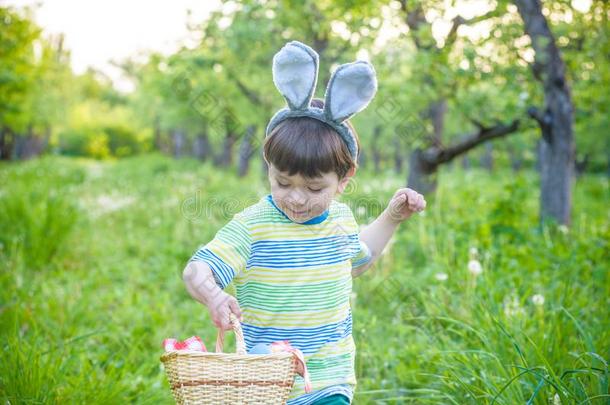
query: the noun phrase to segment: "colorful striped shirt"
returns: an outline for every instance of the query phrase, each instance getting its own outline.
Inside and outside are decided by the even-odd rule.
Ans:
[[[352,401],[356,383],[354,362],[356,350],[352,334],[352,316],[350,302],[352,287],[352,269],[368,263],[372,257],[366,244],[360,241],[358,225],[349,206],[334,200],[325,212],[303,223],[294,222],[277,206],[269,194],[237,214],[217,232],[213,240],[198,249],[190,261],[205,261],[210,267],[217,283],[223,290],[233,281],[243,318],[242,326],[247,350],[260,343],[288,340],[292,346],[301,350],[305,356],[313,388],[309,394],[304,394],[304,380],[298,375],[288,401],[288,405],[309,404],[324,397],[336,394],[347,395]]]

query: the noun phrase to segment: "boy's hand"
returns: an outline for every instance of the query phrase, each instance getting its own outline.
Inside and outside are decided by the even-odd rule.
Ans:
[[[394,222],[399,223],[409,218],[414,213],[423,211],[427,205],[423,195],[410,188],[403,188],[396,191],[394,195],[391,199],[386,210],[387,216]]]
[[[221,290],[217,295],[215,295],[207,305],[211,318],[217,328],[224,330],[233,330],[232,326],[230,322],[229,314],[233,313],[241,323],[242,319],[242,313],[236,298],[229,294]]]

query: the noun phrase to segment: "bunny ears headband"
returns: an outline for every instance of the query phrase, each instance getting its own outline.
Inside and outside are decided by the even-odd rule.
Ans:
[[[324,109],[310,106],[317,82],[319,59],[318,54],[310,47],[297,41],[290,41],[273,57],[273,80],[275,85],[287,102],[288,106],[275,113],[266,128],[267,137],[279,123],[288,118],[295,117],[311,117],[327,124],[337,131],[348,147],[352,158],[356,161],[358,154],[358,150],[355,136],[344,121],[348,119],[365,108],[375,95],[377,88],[376,74],[372,65],[364,61],[357,61],[339,66],[332,75],[326,90],[325,96]]]

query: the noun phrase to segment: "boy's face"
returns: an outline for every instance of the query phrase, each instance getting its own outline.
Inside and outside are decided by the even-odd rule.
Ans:
[[[272,196],[274,201],[283,212],[291,219],[296,222],[304,222],[321,214],[329,207],[332,200],[337,194],[341,194],[345,189],[351,177],[355,173],[352,169],[344,179],[339,179],[335,172],[324,173],[321,177],[310,178],[297,174],[290,176],[287,172],[283,172],[276,169],[273,164],[269,164],[269,170],[268,175],[270,183]]]

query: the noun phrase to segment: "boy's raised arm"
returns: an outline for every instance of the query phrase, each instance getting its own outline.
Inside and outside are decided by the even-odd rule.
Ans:
[[[426,207],[426,202],[422,195],[411,189],[407,188],[403,188],[396,191],[385,210],[370,224],[360,231],[359,238],[365,243],[371,252],[371,260],[367,263],[352,270],[352,277],[357,277],[366,272],[380,255],[399,224],[410,217],[413,213],[422,211]]]
[[[389,241],[400,222],[393,220],[385,210],[373,222],[360,231],[359,236],[361,241],[365,243],[371,252],[371,258],[367,263],[353,269],[352,272],[352,277],[354,278],[359,276],[368,270],[373,264],[379,256]]]

